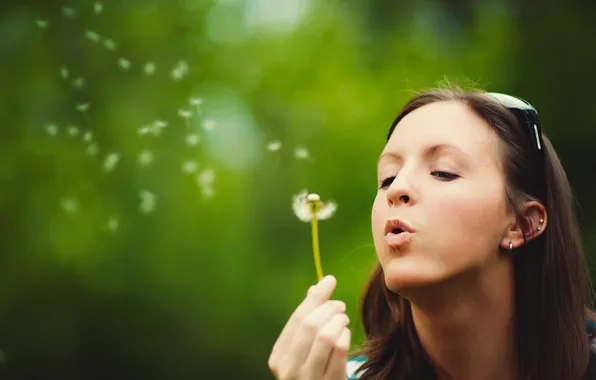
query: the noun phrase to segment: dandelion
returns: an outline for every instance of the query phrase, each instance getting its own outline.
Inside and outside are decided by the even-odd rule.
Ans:
[[[78,77],[74,79],[73,79],[72,83],[73,87],[79,89],[83,87],[84,87],[85,83],[85,79],[82,77]]]
[[[200,140],[200,137],[196,134],[191,134],[186,137],[186,144],[190,146],[194,146],[198,144]]]
[[[76,126],[74,126],[70,125],[68,131],[69,131],[69,135],[74,137],[78,135],[80,131],[79,130]]]
[[[58,129],[56,125],[54,124],[49,124],[45,126],[46,132],[51,136],[56,136],[58,132]]]
[[[119,58],[118,60],[118,64],[122,70],[129,70],[131,66],[131,62],[128,59],[124,58]]]
[[[86,33],[86,37],[90,40],[96,42],[100,41],[101,38],[100,35],[92,31],[87,31]]]
[[[190,160],[183,162],[182,168],[185,173],[193,173],[197,170],[198,166],[199,165],[195,162],[197,161]]]
[[[109,218],[106,224],[107,229],[111,231],[116,231],[119,227],[119,220],[117,216],[113,216]]]
[[[320,254],[318,231],[318,220],[324,220],[330,218],[335,211],[337,206],[331,202],[323,203],[320,199],[320,195],[313,193],[309,193],[305,190],[293,197],[293,210],[298,219],[304,222],[311,222],[311,229],[313,252],[314,262],[318,280],[320,280],[323,276]]]
[[[146,166],[150,165],[153,160],[153,154],[150,150],[145,150],[140,153],[138,157],[138,161],[141,166]]]
[[[100,2],[95,2],[94,5],[94,12],[97,14],[101,14],[103,10],[103,4]]]
[[[71,18],[75,16],[76,15],[76,11],[74,8],[68,7],[62,7],[62,12],[63,16],[67,18]]]
[[[109,172],[113,170],[116,166],[120,159],[120,155],[117,153],[111,153],[106,156],[103,166],[105,172]]]
[[[69,75],[69,72],[67,68],[63,66],[60,69],[60,74],[63,79],[67,79]]]
[[[78,201],[74,198],[68,197],[66,197],[62,199],[61,198],[60,205],[64,212],[69,213],[67,214],[72,214],[77,212],[79,208]]]
[[[112,51],[115,50],[117,45],[116,44],[112,39],[105,39],[103,43],[104,43],[105,48]]]
[[[92,140],[92,136],[93,136],[91,131],[86,131],[83,136],[83,141],[87,142],[91,142]]]
[[[86,153],[90,156],[94,156],[98,153],[99,149],[97,145],[98,144],[93,143],[89,145],[88,145],[86,149]]]
[[[171,69],[170,75],[174,80],[178,81],[180,80],[188,74],[189,69],[188,64],[183,60],[179,60],[176,64],[172,70]]]
[[[36,23],[39,28],[44,29],[48,27],[49,23],[48,21],[39,19],[35,21],[37,22]]]
[[[267,145],[267,149],[272,152],[280,150],[282,145],[280,141],[276,140],[271,142]]]
[[[85,112],[86,111],[90,108],[90,104],[88,103],[81,103],[83,104],[78,104],[76,107],[77,111],[81,112]]]
[[[146,62],[143,69],[145,74],[145,75],[149,76],[155,73],[156,69],[156,67],[155,63],[151,62]]]
[[[306,147],[297,147],[294,152],[294,156],[299,159],[308,159],[310,158],[310,154]]]
[[[141,201],[139,207],[140,212],[144,214],[147,214],[153,212],[155,208],[157,199],[156,195],[151,192],[146,190],[142,190],[139,194]]]

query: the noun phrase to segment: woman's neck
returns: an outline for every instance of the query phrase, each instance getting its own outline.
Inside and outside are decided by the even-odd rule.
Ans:
[[[513,266],[510,258],[505,258],[484,269],[448,281],[432,289],[419,290],[407,295],[412,304],[412,313],[415,326],[423,348],[435,366],[441,380],[506,380],[515,378],[515,329],[514,308],[515,302]]]

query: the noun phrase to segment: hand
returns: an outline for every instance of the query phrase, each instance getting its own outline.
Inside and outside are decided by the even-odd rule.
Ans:
[[[295,310],[284,327],[273,347],[268,363],[270,369],[277,380],[346,380],[346,367],[348,352],[350,347],[351,333],[347,326],[350,320],[345,313],[346,307],[343,302],[329,299],[336,286],[336,279],[332,276],[326,276],[316,285],[310,287],[305,298]]]

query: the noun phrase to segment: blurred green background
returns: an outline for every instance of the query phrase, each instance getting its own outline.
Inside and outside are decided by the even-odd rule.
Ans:
[[[543,1],[231,0],[9,1],[0,4],[0,74],[2,127],[0,131],[0,379],[271,379],[266,363],[271,347],[292,311],[315,281],[309,226],[294,217],[291,196],[306,188],[339,205],[335,217],[320,224],[323,270],[339,278],[335,297],[347,302],[355,347],[363,341],[357,307],[363,287],[375,261],[368,216],[376,190],[376,162],[392,119],[415,91],[434,86],[444,80],[517,95],[529,100],[540,112],[546,134],[553,140],[577,194],[586,252],[596,249],[596,177],[594,103],[596,28],[593,9],[571,2],[559,7]]]

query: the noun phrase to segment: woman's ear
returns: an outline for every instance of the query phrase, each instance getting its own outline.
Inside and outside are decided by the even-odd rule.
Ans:
[[[548,223],[548,219],[546,210],[542,204],[536,201],[529,201],[522,207],[522,214],[515,223],[511,224],[501,242],[501,247],[507,250],[517,248],[541,235],[545,230]]]

